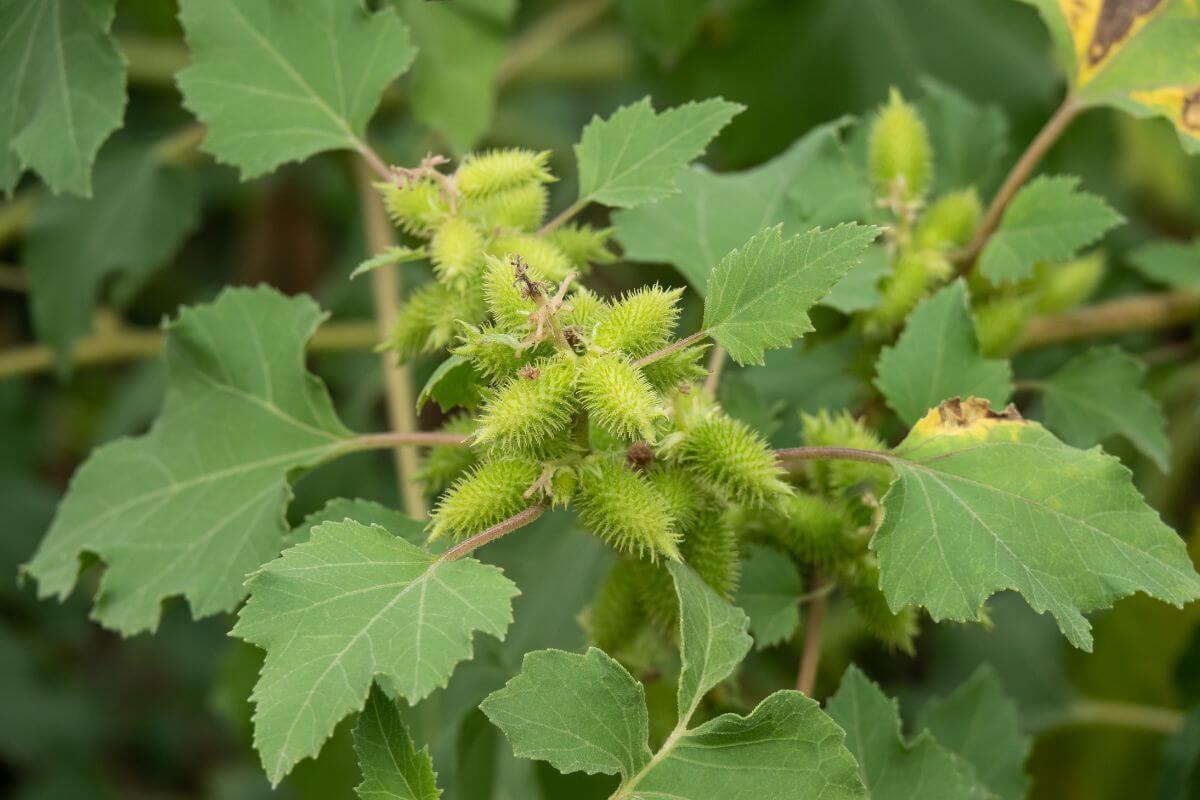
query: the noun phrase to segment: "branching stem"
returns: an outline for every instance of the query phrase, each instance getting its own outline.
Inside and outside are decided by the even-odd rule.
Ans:
[[[443,553],[439,559],[443,561],[453,561],[466,555],[478,548],[536,521],[549,507],[543,503],[538,503],[524,510],[461,542]]]

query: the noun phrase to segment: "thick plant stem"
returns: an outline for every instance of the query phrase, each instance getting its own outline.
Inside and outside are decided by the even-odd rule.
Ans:
[[[814,689],[822,644],[822,630],[828,603],[828,594],[822,591],[826,584],[825,578],[818,572],[814,572],[812,580],[812,592],[815,596],[810,605],[805,624],[803,648],[796,683],[796,690],[811,697]]]
[[[381,358],[388,418],[392,430],[398,434],[413,434],[416,430],[415,401],[408,367],[399,365],[391,354],[383,353]],[[393,231],[378,194],[372,185],[372,170],[366,163],[358,163],[356,167],[368,251],[373,254],[381,252],[394,244]],[[398,270],[385,268],[370,271],[370,276],[378,339],[383,340],[388,337],[398,315],[401,288]],[[418,454],[413,446],[399,446],[395,452],[398,487],[405,512],[415,518],[425,517],[427,510],[423,493],[415,477],[419,467]]]
[[[703,339],[708,335],[708,331],[699,331],[649,354],[638,360],[633,362],[633,366],[640,368],[657,361],[675,352],[683,349]]]
[[[980,252],[998,225],[1009,204],[1048,151],[1081,110],[1069,95],[1049,119],[1014,165],[986,211],[972,240],[968,245],[951,255],[951,260],[960,265],[960,272],[965,271]]]
[[[470,553],[476,549],[535,521],[548,509],[544,503],[538,503],[461,542],[443,553],[439,559],[443,561],[452,561]]]
[[[1183,727],[1185,721],[1182,713],[1174,709],[1147,706],[1131,703],[1081,698],[1073,701],[1061,708],[1039,714],[1030,714],[1024,721],[1027,732],[1035,733],[1067,727],[1093,725],[1131,728],[1165,734],[1175,733]]]
[[[1193,321],[1200,317],[1200,291],[1182,291],[1129,296],[1063,313],[1032,318],[1018,344],[1018,349],[1023,350],[1091,338],[1116,335],[1133,331],[1159,329]]]

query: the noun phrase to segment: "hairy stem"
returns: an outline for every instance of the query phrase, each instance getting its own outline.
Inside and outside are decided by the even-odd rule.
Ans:
[[[827,584],[823,574],[814,571],[811,582],[813,598],[806,618],[802,653],[796,681],[796,690],[811,697],[814,689],[822,643],[822,631],[828,603],[828,593],[823,591]]]
[[[1010,202],[1027,180],[1032,172],[1050,148],[1054,144],[1080,111],[1079,107],[1069,95],[1056,110],[1014,165],[988,207],[972,240],[968,245],[951,255],[951,260],[960,265],[960,272],[966,271],[994,232]]]
[[[549,507],[544,503],[538,503],[490,527],[478,534],[472,536],[444,552],[439,559],[443,561],[452,561],[470,553],[476,549],[527,525],[538,519]]]
[[[588,205],[590,201],[585,198],[579,198],[543,226],[538,232],[540,234],[545,234],[553,231],[572,218]]]
[[[1185,721],[1183,713],[1177,710],[1122,702],[1082,698],[1073,701],[1062,708],[1026,715],[1023,728],[1032,733],[1074,726],[1093,725],[1131,728],[1166,734],[1175,733],[1183,727]]]
[[[414,433],[417,429],[414,395],[408,368],[398,364],[391,354],[383,353],[381,359],[388,416],[391,429],[401,435]],[[393,231],[378,194],[372,185],[371,172],[366,164],[359,163],[356,170],[368,249],[372,254],[381,252],[394,244]],[[376,269],[369,272],[375,313],[378,340],[386,340],[398,315],[401,287],[398,269]],[[424,495],[415,477],[419,467],[418,453],[411,445],[396,448],[395,455],[398,487],[405,512],[415,518],[425,517],[426,509]]]
[[[1023,350],[1090,338],[1115,335],[1135,331],[1165,328],[1192,321],[1200,317],[1200,291],[1179,291],[1129,296],[1059,314],[1036,317],[1028,324],[1017,348]]]
[[[877,463],[888,465],[892,464],[893,458],[885,452],[839,447],[797,447],[791,448],[779,449],[775,451],[777,459],[785,465],[794,462],[799,462],[811,460],[847,460]]]
[[[356,437],[348,442],[345,449],[349,452],[392,448],[402,446],[443,446],[468,447],[469,437],[460,433],[416,431],[408,433],[388,432],[365,434]]]
[[[676,341],[665,347],[653,352],[634,362],[633,366],[640,368],[657,361],[675,352],[683,349],[703,339],[708,336],[708,331],[699,331],[684,338]]]

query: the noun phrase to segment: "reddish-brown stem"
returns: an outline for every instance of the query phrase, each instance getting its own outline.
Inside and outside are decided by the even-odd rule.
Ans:
[[[708,335],[708,331],[700,331],[684,338],[676,341],[665,347],[653,352],[634,362],[633,366],[640,368],[659,360],[677,351],[685,348],[703,339]]]
[[[1013,198],[1028,179],[1033,170],[1077,115],[1081,109],[1069,95],[1049,119],[1014,165],[986,211],[971,242],[951,255],[951,260],[959,264],[959,272],[966,272],[999,224],[1004,212]]]
[[[892,463],[893,458],[886,453],[882,452],[840,447],[798,447],[781,449],[775,451],[777,459],[784,464],[810,460],[849,460],[884,464],[888,465]]]
[[[508,534],[537,520],[547,509],[546,504],[538,503],[461,542],[443,553],[439,559],[443,561],[452,561],[470,553],[476,549]]]
[[[796,683],[796,689],[811,698],[814,689],[822,643],[822,629],[828,603],[828,594],[822,591],[827,583],[822,573],[814,572],[812,579],[812,591],[815,595],[806,617],[803,648]]]

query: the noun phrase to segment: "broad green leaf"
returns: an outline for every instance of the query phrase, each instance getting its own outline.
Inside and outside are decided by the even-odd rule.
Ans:
[[[1071,176],[1043,176],[1032,181],[1019,191],[1006,210],[999,225],[980,255],[979,268],[986,277],[996,282],[1025,280],[1031,276],[1038,261],[1067,261],[1083,248],[1096,241],[1111,228],[1123,222],[1123,217],[1112,209],[1102,197],[1078,190],[1079,179]]]
[[[1200,150],[1200,38],[1200,7],[1192,0],[1022,0],[1036,7],[1049,27],[1060,58],[1066,66],[1073,100],[1084,105],[1112,105],[1140,116],[1160,115],[1172,120],[1186,148],[1194,152]]]
[[[392,246],[379,253],[363,261],[353,270],[349,276],[351,280],[379,268],[394,266],[404,263],[428,259],[428,254],[423,247],[413,248],[405,246]]]
[[[418,751],[406,727],[394,700],[377,687],[373,687],[354,731],[354,744],[363,778],[356,791],[361,800],[437,800],[442,795],[436,784],[436,775],[427,748]]]
[[[984,787],[989,795],[1000,800],[1021,800],[1027,796],[1029,781],[1023,768],[1032,746],[1031,737],[1021,732],[1016,706],[1005,694],[995,673],[987,666],[980,668],[964,683],[948,696],[931,700],[922,708],[917,720],[917,728],[927,730],[940,745],[970,765],[975,780]]]
[[[647,744],[648,721],[643,688],[622,666],[599,649],[591,648],[583,655],[554,650],[542,650],[526,654],[520,673],[500,690],[488,696],[480,708],[507,736],[517,756],[546,761],[563,773],[577,772],[615,774],[630,778],[645,766],[652,755]]]
[[[914,797],[923,800],[964,800],[972,796],[973,782],[963,764],[925,731],[906,741],[902,733],[899,712],[895,701],[890,699],[854,665],[844,675],[838,690],[827,702],[827,713],[846,733],[846,745],[857,760],[861,777],[872,800],[909,800]]]
[[[110,32],[116,0],[0,0],[0,107],[0,193],[12,192],[24,168],[36,171],[53,191],[90,196],[92,164],[104,140],[121,125],[126,101],[124,60]]]
[[[730,675],[750,649],[753,640],[746,632],[750,621],[744,612],[721,599],[691,568],[680,562],[672,562],[667,566],[674,580],[680,607],[680,636],[681,668],[677,693],[679,718],[684,725],[690,719],[704,694]]]
[[[833,286],[861,261],[863,254],[877,234],[877,228],[845,223],[829,230],[816,229],[784,240],[781,225],[763,231],[723,258],[710,275],[705,300],[704,327],[739,364],[762,363],[766,350],[785,346],[814,329],[806,311],[827,294]]]
[[[61,372],[69,369],[72,343],[91,330],[93,311],[102,286],[112,279],[110,299],[118,308],[127,304],[153,271],[168,264],[186,236],[198,225],[201,210],[198,188],[192,176],[184,170],[162,164],[153,149],[145,149],[114,141],[102,154],[96,166],[94,192],[92,198],[47,197],[37,204],[25,244],[24,257],[30,276],[34,325],[39,337],[54,347]]]
[[[291,160],[302,160],[322,151],[337,149],[362,150],[365,129],[385,87],[407,69],[415,54],[406,29],[391,10],[369,14],[360,3],[341,0],[309,0],[300,8],[290,8],[268,0],[180,0],[180,14],[193,62],[176,76],[187,107],[209,128],[203,148],[220,160],[239,168],[244,180],[259,176]]]
[[[840,157],[843,149],[838,137],[847,120],[839,120],[812,130],[779,156],[753,169],[735,173],[714,173],[699,165],[683,173],[678,180],[679,192],[652,203],[614,212],[615,235],[627,259],[668,263],[675,267],[696,291],[704,293],[710,274],[722,257],[765,228],[783,223],[786,236],[802,231],[801,225],[811,214],[788,194],[799,184],[810,184],[808,176],[818,168],[818,161]]]
[[[1188,243],[1176,242],[1155,242],[1139,247],[1127,256],[1130,262],[1147,278],[1174,288],[1191,289],[1200,288],[1200,237]]]
[[[763,649],[787,640],[792,636],[800,623],[799,598],[803,591],[803,584],[799,572],[789,556],[775,549],[759,545],[751,545],[749,557],[744,561],[735,603],[744,610],[750,620],[749,629],[754,638],[757,649]]]
[[[641,0],[617,0],[617,7],[626,25],[630,27],[644,43],[663,59],[672,59],[687,47],[693,40],[707,11],[712,4],[711,0],[656,0],[652,3]]]
[[[1090,447],[1117,433],[1124,436],[1164,471],[1169,468],[1170,444],[1166,435],[1166,421],[1159,403],[1144,389],[1146,367],[1138,360],[1116,347],[1095,347],[1077,356],[1049,378],[1034,383],[1043,393],[1046,425],[1067,443],[1077,447]]]
[[[266,650],[265,664],[252,696],[255,703],[255,744],[271,782],[276,785],[300,759],[315,755],[338,722],[364,705],[374,678],[391,694],[415,703],[446,683],[457,663],[472,656],[472,635],[477,630],[502,639],[512,619],[511,602],[518,590],[499,569],[468,558],[445,561],[382,528],[347,520],[323,524],[312,531],[308,541],[288,549],[249,578],[250,596],[232,633]]]
[[[425,523],[407,516],[398,510],[373,501],[360,498],[335,498],[326,503],[322,508],[308,515],[287,535],[287,546],[307,541],[312,530],[326,522],[338,522],[348,519],[364,524],[380,526],[416,546],[422,546],[426,540]]]
[[[928,129],[935,162],[934,176],[934,195],[975,187],[983,193],[988,191],[998,177],[1009,148],[1009,124],[1000,106],[977,104],[950,86],[931,79],[921,81],[924,95],[919,105],[920,114]]]
[[[615,207],[630,208],[666,197],[677,192],[676,180],[687,165],[701,154],[709,143],[744,107],[721,99],[691,102],[656,114],[648,97],[636,103],[622,107],[605,120],[595,116],[585,128],[575,150],[579,171],[580,199]]]
[[[1050,613],[1073,645],[1090,651],[1092,639],[1085,613],[1110,606],[1114,601],[1138,591],[1179,606],[1200,596],[1200,583],[1180,538],[1147,506],[1132,484],[1129,470],[1098,449],[1083,451],[1064,445],[1036,423],[1024,421],[1011,412],[998,416],[983,401],[972,398],[944,403],[921,420],[888,458],[899,476],[883,499],[884,519],[870,546],[880,555],[881,586],[893,610],[915,603],[924,606],[935,620],[981,620],[985,598],[1006,588],[1020,592],[1035,611]]]
[[[469,359],[453,353],[443,361],[433,372],[420,392],[417,401],[417,410],[421,410],[428,401],[432,399],[446,412],[458,407],[473,408],[479,405],[482,399],[481,382]]]
[[[858,311],[865,311],[877,305],[882,298],[878,286],[881,279],[891,269],[891,262],[886,246],[877,244],[868,247],[864,252],[861,263],[851,269],[830,291],[819,303],[824,306],[848,315]]]
[[[905,328],[895,345],[883,349],[876,365],[877,378],[875,382],[889,405],[906,425],[913,425],[931,408],[950,398],[973,396],[982,397],[999,406],[1007,402],[1013,391],[1011,367],[1007,360],[985,358],[981,355],[964,282],[957,280],[917,305],[906,321]]]
[[[425,0],[394,0],[410,30],[418,52],[412,70],[411,92],[414,116],[442,135],[455,152],[462,153],[473,147],[488,130],[495,102],[495,80],[506,51],[507,29],[516,7],[516,0],[455,0],[451,2],[429,2]]]
[[[148,435],[122,440],[97,448],[74,477],[51,528],[24,572],[38,581],[39,595],[65,597],[75,585],[82,557],[92,553],[106,564],[95,601],[94,617],[106,626],[130,634],[156,627],[163,599],[183,594],[197,617],[230,610],[244,597],[243,577],[278,553],[285,530],[284,510],[290,497],[289,476],[345,451],[352,434],[338,420],[323,384],[304,370],[304,347],[323,315],[308,298],[287,298],[266,287],[253,289],[227,289],[213,304],[185,310],[168,328],[165,348],[169,382],[164,408]]]

